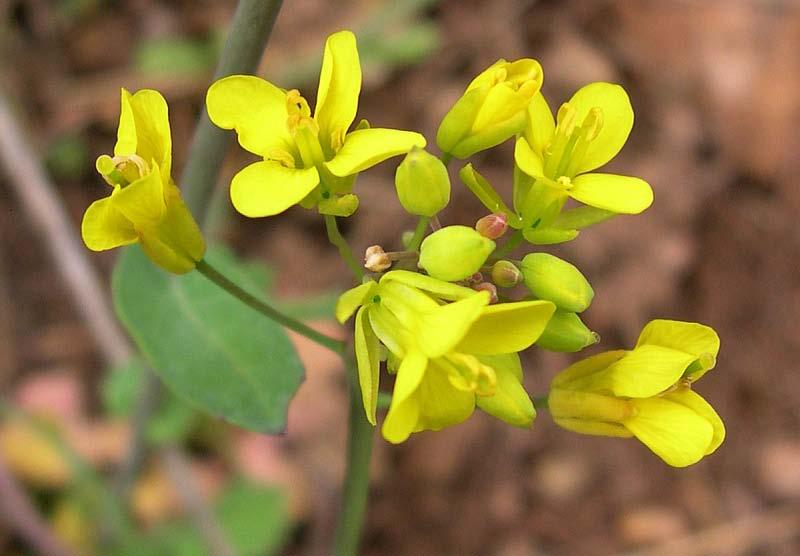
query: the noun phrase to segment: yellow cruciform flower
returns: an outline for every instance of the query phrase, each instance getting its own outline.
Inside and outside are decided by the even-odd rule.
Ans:
[[[570,197],[591,207],[613,214],[637,214],[649,207],[653,199],[652,190],[646,182],[638,178],[613,174],[591,172],[612,159],[623,147],[632,128],[634,116],[628,96],[621,86],[597,81],[586,86],[576,92],[570,100],[562,105],[555,120],[541,92],[536,94],[528,109],[528,123],[523,135],[517,139],[515,150],[516,165],[523,174],[515,175],[514,206],[523,219],[523,229],[526,239],[534,243],[550,243],[572,239],[578,231],[566,229],[555,231],[551,227],[566,201]]]
[[[406,440],[411,433],[426,430],[438,430],[465,420],[474,410],[475,406],[513,425],[529,427],[535,416],[535,409],[522,384],[522,371],[517,353],[533,344],[542,332],[555,309],[552,303],[545,301],[531,301],[490,305],[488,294],[408,271],[393,271],[385,274],[379,282],[370,281],[343,294],[337,306],[337,317],[342,323],[357,310],[355,322],[355,343],[363,401],[368,418],[374,425],[377,400],[381,342],[388,348],[391,362],[399,362],[392,402],[382,428],[383,437],[395,444]]]
[[[347,216],[356,210],[359,201],[350,192],[357,173],[391,157],[406,153],[415,147],[423,148],[426,142],[423,136],[414,132],[369,127],[364,120],[354,131],[348,131],[356,115],[361,84],[361,71],[355,36],[349,31],[340,31],[328,37],[325,48],[315,110],[313,118],[307,101],[295,90],[286,91],[256,76],[234,75],[215,82],[207,93],[207,106],[210,120],[223,129],[235,129],[241,146],[265,159],[245,167],[232,179],[231,200],[236,209],[245,216],[258,217],[278,214],[298,203],[307,208],[318,206],[320,213]]]
[[[112,188],[111,196],[95,201],[87,210],[82,221],[82,238],[89,249],[100,251],[140,241],[144,252],[157,264],[170,272],[183,273],[190,271],[204,255],[205,245],[202,235],[171,177],[171,141],[167,103],[159,92],[152,90],[141,90],[132,95],[123,89],[121,95],[121,113],[114,156],[102,155],[97,159],[97,169]]]
[[[543,80],[542,68],[535,59],[522,59],[511,62],[500,59],[477,76],[443,119],[437,133],[437,143],[442,151],[458,158],[464,159],[479,151],[494,147],[523,130],[526,120],[526,110],[532,99],[541,87]]]
[[[714,452],[725,438],[724,424],[711,406],[691,389],[690,385],[714,367],[720,341],[714,330],[701,324],[666,320],[653,320],[644,328],[634,349],[605,352],[578,362],[557,375],[552,382],[548,403],[556,424],[579,433],[605,436],[636,437],[668,464],[678,467],[687,466]]]

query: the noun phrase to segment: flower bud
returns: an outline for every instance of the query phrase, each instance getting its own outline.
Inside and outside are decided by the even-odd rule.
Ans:
[[[507,288],[513,287],[518,284],[522,278],[522,274],[518,268],[512,262],[505,260],[500,260],[493,265],[491,271],[491,276],[493,283],[500,287]]]
[[[537,346],[550,351],[574,353],[598,342],[600,338],[598,334],[590,330],[581,320],[577,314],[560,310],[556,310],[542,334],[536,342]]]
[[[400,202],[404,209],[411,214],[422,216],[431,217],[447,206],[450,198],[450,182],[447,170],[443,162],[423,149],[415,148],[406,155],[397,169],[395,177],[396,190]]]
[[[388,269],[392,264],[389,256],[388,256],[380,245],[374,245],[367,248],[365,252],[365,268],[373,272],[382,272]]]
[[[496,303],[499,299],[497,291],[497,287],[493,284],[488,282],[482,282],[472,287],[476,291],[485,291],[489,292],[490,296],[490,303]]]
[[[420,250],[419,266],[425,270],[432,277],[446,281],[455,281],[464,280],[478,271],[495,248],[495,242],[484,237],[475,230],[466,226],[456,225],[443,228],[427,236],[422,243]]]
[[[592,300],[594,293],[589,283],[579,270],[573,265],[555,256],[545,253],[532,253],[525,256],[522,261],[521,268],[525,284],[536,297],[551,301],[559,308],[569,312],[579,313],[588,308]]]
[[[543,79],[542,67],[535,59],[522,59],[512,62],[501,59],[477,76],[443,119],[437,133],[437,144],[443,151],[463,160],[477,152],[497,145],[523,130],[526,124],[526,110],[534,96],[540,89]]]
[[[493,240],[497,239],[504,235],[508,228],[508,219],[506,215],[502,213],[495,213],[483,217],[478,220],[475,225],[475,229],[483,236]]]

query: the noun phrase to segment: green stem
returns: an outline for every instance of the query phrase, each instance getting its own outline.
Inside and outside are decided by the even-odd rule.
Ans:
[[[538,410],[544,410],[549,409],[549,394],[544,394],[546,395],[538,396],[534,397],[532,401],[533,401],[534,407]]]
[[[196,269],[208,279],[248,306],[276,322],[339,354],[343,354],[345,349],[345,342],[326,335],[283,313],[244,290],[218,271],[203,259],[196,264]]]
[[[251,74],[256,72],[282,3],[282,0],[240,0],[233,17],[230,28],[214,77],[215,81],[227,76],[237,74]],[[230,132],[219,128],[212,124],[205,109],[203,108],[189,152],[186,166],[179,182],[183,188],[183,195],[188,207],[200,225],[204,225],[207,209],[207,202],[213,189],[231,136]]]
[[[350,384],[350,402],[348,428],[347,462],[340,513],[334,540],[334,556],[356,556],[358,552],[367,504],[369,480],[369,467],[374,439],[374,431],[372,425],[366,419],[361,399],[358,380],[354,366],[349,364]]]
[[[448,166],[450,162],[452,159],[453,155],[449,153],[442,153],[439,158],[445,166]]]
[[[506,242],[503,246],[496,250],[492,257],[495,260],[500,259],[504,256],[509,253],[520,244],[523,239],[523,235],[521,230],[517,230],[512,235]]]
[[[342,258],[349,268],[358,282],[361,282],[364,276],[364,272],[356,260],[349,245],[339,230],[336,217],[332,215],[324,215],[325,224],[328,238],[331,243],[336,246]]]
[[[421,243],[424,238],[430,219],[429,217],[421,216],[418,222],[413,235],[407,247],[408,251],[418,251]]]

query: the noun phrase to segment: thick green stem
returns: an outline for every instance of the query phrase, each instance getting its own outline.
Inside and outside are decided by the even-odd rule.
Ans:
[[[204,259],[197,263],[196,269],[208,279],[250,307],[276,322],[339,354],[343,354],[345,349],[345,342],[328,336],[281,312],[244,290],[210,265]]]
[[[214,76],[214,81],[229,75],[255,73],[262,56],[282,3],[282,0],[240,0],[230,26],[229,33]],[[203,109],[190,149],[186,165],[180,181],[186,203],[200,225],[204,224],[208,200],[215,184],[231,133],[216,127],[211,122],[205,109]]]
[[[336,246],[342,258],[349,268],[358,282],[361,282],[364,276],[364,272],[362,268],[356,260],[349,245],[339,230],[336,217],[332,215],[324,215],[325,224],[328,238],[331,243]]]
[[[413,235],[407,247],[408,251],[418,251],[420,247],[422,241],[424,237],[430,221],[430,217],[421,216],[416,227]]]
[[[340,512],[334,542],[334,556],[356,556],[358,552],[367,504],[369,480],[369,467],[374,439],[374,429],[366,419],[354,365],[349,364],[350,382],[350,403],[348,429],[347,463]]]
[[[523,235],[521,230],[516,230],[512,235],[506,242],[503,246],[496,250],[492,257],[493,260],[501,259],[519,245],[523,239]]]

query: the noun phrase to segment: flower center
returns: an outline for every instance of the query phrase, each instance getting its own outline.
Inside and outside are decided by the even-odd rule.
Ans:
[[[448,370],[448,377],[452,385],[460,390],[472,392],[480,396],[491,396],[495,394],[497,382],[497,377],[493,368],[484,364],[474,356],[460,353],[452,353],[440,358],[439,363]]]
[[[578,115],[576,109],[568,103],[564,103],[560,108],[557,115],[557,124],[553,140],[545,150],[545,165],[544,172],[546,177],[552,180],[557,180],[563,177],[570,179],[576,175],[591,143],[596,140],[603,126],[603,110],[598,107],[591,108],[579,126],[577,120]]]
[[[150,166],[141,156],[134,154],[127,155],[117,155],[113,157],[106,155],[102,155],[97,159],[96,166],[97,170],[109,185],[124,187],[140,179],[151,172]]]

